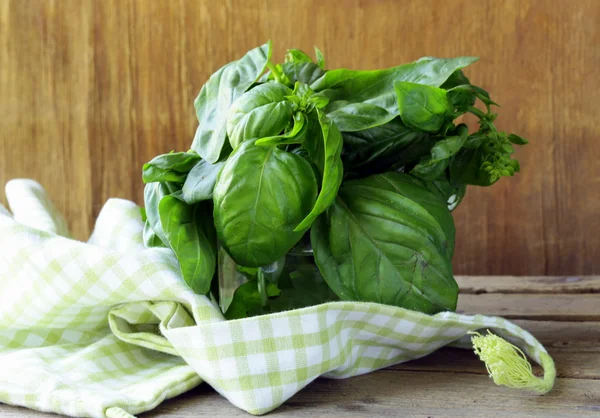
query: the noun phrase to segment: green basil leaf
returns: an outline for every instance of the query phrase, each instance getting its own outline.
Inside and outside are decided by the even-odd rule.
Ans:
[[[476,149],[480,147],[486,139],[486,135],[479,132],[477,132],[468,136],[463,146],[465,148]]]
[[[436,142],[431,151],[432,159],[437,161],[450,158],[454,155],[462,148],[466,141],[468,136],[468,129],[466,125],[462,124],[458,126],[455,135],[447,137]]]
[[[319,122],[321,126],[324,149],[324,164],[321,190],[313,208],[310,212],[293,231],[302,231],[308,229],[315,219],[329,207],[334,201],[343,178],[343,164],[341,158],[341,153],[343,145],[342,135],[333,122],[324,115],[319,112]]]
[[[447,175],[446,175],[432,182],[424,182],[423,184],[433,193],[437,195],[441,199],[446,202],[449,210],[452,211],[461,203],[466,193],[467,184],[455,184],[451,182]]]
[[[361,177],[380,172],[388,171],[391,166],[398,161],[401,156],[405,156],[405,150],[414,143],[422,141],[430,135],[407,127],[398,116],[386,124],[365,130],[354,132],[347,132],[343,133],[344,146],[342,156],[345,172],[355,172]],[[431,146],[427,143],[423,148],[422,154],[426,154]],[[417,155],[414,161],[418,161],[421,155]]]
[[[323,70],[325,67],[325,59],[323,53],[315,45],[314,50],[315,48],[315,53],[316,59],[318,66],[322,68]]]
[[[489,93],[482,88],[477,86],[471,86],[477,98],[483,102],[488,108],[488,110],[491,105],[498,106],[500,106],[490,98]]]
[[[158,237],[162,242],[168,245],[168,241],[162,227],[159,210],[160,201],[165,197],[179,190],[179,186],[173,183],[161,182],[154,182],[152,183],[147,183],[144,190],[144,202],[147,221],[149,223],[149,227]],[[147,240],[151,240],[149,236]]]
[[[258,282],[254,280],[243,284],[236,289],[232,300],[225,314],[225,317],[230,320],[243,318],[270,313],[268,307],[263,306],[261,295],[258,288]],[[274,283],[268,283],[266,289],[267,297],[277,297],[281,292]]]
[[[235,149],[246,140],[278,135],[285,129],[293,115],[292,103],[286,97],[293,92],[287,87],[274,81],[260,85],[245,93],[235,101],[229,109],[227,120],[227,132],[231,146]]]
[[[424,180],[431,181],[438,179],[445,176],[445,172],[448,167],[450,158],[459,152],[468,139],[468,126],[461,124],[452,130],[456,135],[451,136],[438,140],[431,149],[430,156],[425,158],[411,170],[411,174]]]
[[[284,60],[285,63],[292,62],[310,62],[312,63],[313,61],[310,56],[309,56],[304,52],[300,50],[296,49],[288,49]]]
[[[398,104],[400,116],[406,125],[422,131],[434,133],[442,129],[443,126],[447,124],[452,117],[452,105],[447,97],[446,91],[440,88],[408,82],[396,81],[394,84],[398,98]]]
[[[498,106],[498,104],[492,100],[490,98],[489,94],[482,88],[469,84],[465,84],[461,85],[458,85],[451,88],[447,91],[448,98],[457,112],[455,116],[464,113],[472,106],[473,106],[478,98],[489,108],[492,105]]]
[[[342,107],[327,114],[328,117],[333,121],[340,131],[347,132],[362,131],[374,127],[385,124],[395,117],[385,109],[369,103],[351,103]]]
[[[456,309],[458,287],[452,275],[452,267],[447,254],[447,238],[438,221],[420,204],[400,194],[387,189],[364,184],[365,179],[348,181],[341,187],[336,200],[327,213],[319,217],[311,229],[311,238],[316,262],[324,278],[330,287],[341,299],[382,303],[433,314],[440,311]]]
[[[477,57],[460,57],[448,59],[429,57],[423,57],[415,62],[381,70],[357,70],[339,69],[327,71],[322,78],[317,81],[310,87],[316,92],[332,88],[337,88],[346,92],[349,97],[353,92],[362,97],[372,97],[377,96],[382,92],[391,90],[393,94],[393,81],[404,81],[440,87],[456,70],[461,69],[477,61]],[[396,101],[395,96],[392,101]]]
[[[252,50],[239,60],[227,64],[210,77],[208,81],[202,88],[194,103],[198,119],[200,124],[196,132],[192,147],[201,157],[211,163],[218,161],[221,156],[226,137],[227,112],[232,103],[255,83],[264,71],[272,53],[271,42]]]
[[[146,219],[143,231],[143,241],[144,245],[148,248],[159,247],[167,247],[165,245],[154,231],[151,226],[150,222]]]
[[[302,231],[298,232],[293,229],[309,214],[314,205],[317,194],[317,185],[314,173],[309,163],[301,157],[274,147],[258,147],[251,141],[244,141],[229,158],[218,176],[213,195],[215,224],[219,239],[230,255],[238,264],[251,267],[258,267],[273,263],[279,259],[293,247],[303,235]]]
[[[264,305],[260,294],[258,281],[241,279],[233,282],[233,286],[237,286],[225,315],[229,319],[239,318],[303,308],[333,301],[339,300],[323,279],[312,257],[294,257],[288,255],[277,283],[272,281],[266,283],[266,293],[267,299]]]
[[[420,162],[426,161],[430,156],[431,149],[435,143],[435,138],[432,137],[426,134],[426,136],[422,137],[417,141],[413,142],[399,154],[395,163],[386,171],[401,171],[406,172],[411,170],[414,166]]]
[[[470,140],[475,135],[476,140],[467,141],[469,148],[465,147],[453,157],[450,166],[450,179],[453,184],[467,184],[483,186],[488,186],[496,182],[503,176],[513,176],[520,169],[518,161],[511,159],[514,149],[512,145],[510,134],[499,132],[485,120],[478,133],[469,136]]]
[[[493,183],[488,173],[481,169],[481,167],[485,160],[484,150],[480,147],[476,149],[463,149],[453,158],[449,167],[452,182],[457,183],[461,183],[482,186],[489,186]]]
[[[449,90],[461,85],[469,85],[471,84],[468,78],[467,78],[462,70],[455,70],[448,78],[440,87],[446,90]]]
[[[330,98],[329,104],[325,109],[326,113],[332,112],[354,103],[367,103],[383,109],[390,114],[387,118],[378,119],[376,126],[391,120],[399,115],[397,98],[393,82],[402,81],[437,87],[444,83],[456,70],[466,67],[478,59],[471,57],[462,57],[451,59],[440,59],[426,57],[412,63],[383,70],[366,71],[341,69],[328,71],[320,78],[310,85],[315,92],[321,92]],[[326,92],[329,88],[332,91]],[[341,126],[340,130],[345,131]]]
[[[301,112],[297,112],[294,116],[294,121],[293,128],[287,133],[280,135],[262,138],[256,141],[254,145],[261,146],[271,146],[289,144],[298,144],[302,142],[306,135],[308,127],[307,116]]]
[[[162,227],[167,241],[178,259],[183,278],[193,291],[199,294],[207,294],[210,289],[211,284],[216,268],[216,238],[211,216],[211,205],[204,202],[191,206],[173,196],[166,196],[159,202],[159,210]]]
[[[477,97],[471,85],[459,85],[448,90],[447,95],[448,98],[458,113],[461,114],[467,111],[469,107],[474,106],[477,99]]]
[[[322,179],[325,166],[325,149],[323,137],[323,131],[319,119],[319,114],[317,110],[314,110],[307,115],[307,131],[301,148],[296,152],[301,155],[304,150],[304,154],[308,154],[308,159],[316,168],[320,176],[320,180]]]
[[[442,244],[442,248],[446,250],[445,254],[451,260],[454,252],[455,238],[455,228],[454,221],[449,209],[446,196],[440,193],[433,182],[424,182],[410,175],[404,173],[389,172],[361,179],[360,185],[374,187],[379,189],[392,191],[409,199],[423,207],[438,223],[445,235],[446,239]]]
[[[217,176],[225,162],[219,162],[212,164],[205,160],[200,160],[188,174],[182,189],[182,196],[185,202],[191,205],[201,201],[213,199],[212,198],[213,191]]]
[[[301,82],[310,85],[321,77],[322,77],[325,72],[320,66],[312,62],[287,62],[281,65],[282,71],[289,80],[292,85],[297,82]]]
[[[449,162],[447,159],[438,161],[434,160],[433,160],[431,156],[425,158],[413,168],[410,172],[410,174],[419,178],[426,181],[433,181],[443,176],[447,168],[448,168]]]
[[[180,152],[176,153],[170,153],[157,156],[143,166],[143,172],[142,176],[144,183],[157,182],[168,182],[183,183],[188,173],[200,159],[200,156],[194,152]]]
[[[518,145],[524,145],[528,144],[528,141],[525,139],[515,134],[509,134],[508,136],[508,140],[512,143]]]

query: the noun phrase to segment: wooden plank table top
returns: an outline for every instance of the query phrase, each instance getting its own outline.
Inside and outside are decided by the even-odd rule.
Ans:
[[[444,348],[422,359],[398,365],[365,375],[342,380],[318,379],[268,416],[277,417],[318,417],[333,416],[356,417],[469,417],[494,416],[543,417],[600,416],[600,277],[527,277],[471,276],[456,278],[461,288],[458,311],[466,313],[480,313],[507,317],[534,335],[545,346],[556,363],[557,377],[555,387],[548,395],[540,396],[524,391],[495,386],[487,375],[485,367],[470,350]],[[236,408],[204,383],[188,393],[165,402],[153,411],[140,415],[147,418],[178,418],[202,416],[219,417],[245,417],[250,415]],[[0,416],[12,418],[30,417],[36,418],[57,416],[0,404]]]

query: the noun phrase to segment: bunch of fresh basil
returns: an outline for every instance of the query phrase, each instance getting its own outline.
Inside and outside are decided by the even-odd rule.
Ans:
[[[378,302],[429,313],[455,309],[458,290],[452,271],[455,229],[451,211],[462,201],[467,185],[490,186],[502,176],[511,176],[519,170],[518,160],[512,159],[513,145],[527,142],[518,136],[497,131],[494,124],[493,102],[486,91],[471,84],[461,70],[477,60],[471,57],[444,59],[428,57],[393,68],[370,71],[339,69],[326,70],[322,53],[316,49],[316,62],[300,50],[289,50],[282,64],[272,64],[270,42],[219,69],[205,84],[195,102],[199,125],[190,151],[160,155],[144,165],[145,199],[145,245],[170,247],[179,261],[183,277],[194,292],[211,296],[229,319],[307,306],[333,300]],[[468,112],[479,117],[479,127],[474,133],[455,119]],[[474,106],[479,99],[486,111]]]

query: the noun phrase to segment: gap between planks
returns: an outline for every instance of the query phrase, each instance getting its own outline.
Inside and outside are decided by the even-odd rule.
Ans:
[[[461,313],[500,316],[510,320],[523,319],[546,321],[600,321],[600,294],[509,294],[496,293],[492,294],[459,294],[457,312]]]
[[[552,321],[600,321],[600,276],[560,276],[550,277],[528,276],[524,277],[512,276],[456,276],[460,291],[457,311],[461,313],[492,315],[501,316],[511,320],[520,319],[526,319]]]
[[[456,280],[459,285],[460,292],[464,294],[482,294],[486,293],[521,294],[559,294],[600,293],[600,276],[455,276]]]

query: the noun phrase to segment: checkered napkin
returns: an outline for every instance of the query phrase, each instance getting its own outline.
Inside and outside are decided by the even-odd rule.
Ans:
[[[547,355],[544,349],[530,334],[502,318],[441,313],[431,316],[399,308],[370,303],[338,302],[275,314],[226,322],[218,309],[207,297],[194,294],[182,280],[176,259],[169,249],[145,248],[142,241],[143,226],[138,207],[130,201],[109,199],[99,215],[94,233],[86,244],[69,238],[66,225],[38,184],[29,180],[13,180],[5,187],[12,214],[0,206],[0,402],[74,416],[123,418],[152,409],[164,400],[189,390],[204,381],[235,405],[253,414],[263,414],[276,408],[317,377],[346,378],[423,356],[447,344],[469,344],[469,331],[487,328],[519,345],[530,357],[540,363]]]

